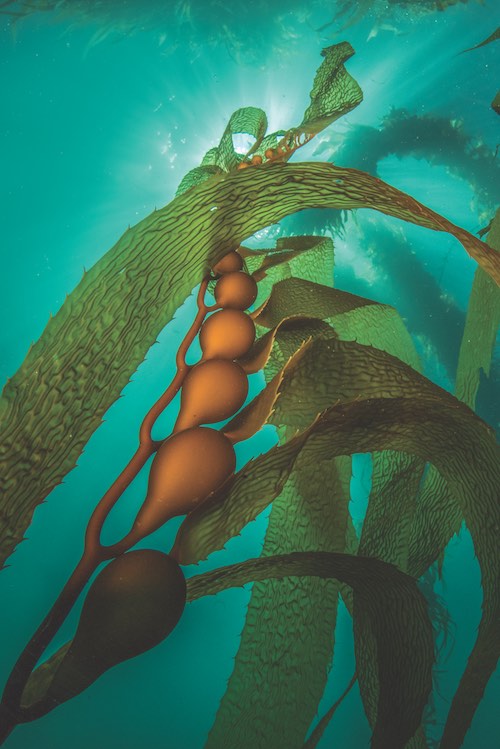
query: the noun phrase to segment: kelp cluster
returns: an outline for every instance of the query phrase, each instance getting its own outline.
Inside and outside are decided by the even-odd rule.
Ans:
[[[481,222],[487,225],[500,201],[500,163],[491,149],[465,131],[462,123],[431,115],[418,115],[402,109],[394,109],[381,120],[380,126],[352,125],[341,137],[333,132],[323,134],[313,156],[325,158],[340,165],[348,165],[368,172],[374,176],[380,176],[380,167],[386,157],[395,156],[399,159],[411,158],[444,168],[452,175],[470,185],[474,208]],[[402,230],[388,228],[378,221],[369,223],[361,222],[357,225],[358,243],[363,245],[379,277],[387,276],[397,293],[397,306],[411,333],[419,338],[432,356],[436,356],[451,382],[455,379],[457,359],[466,315],[453,298],[443,293],[441,282],[451,256],[446,256],[440,276],[436,278],[426,268]],[[310,211],[305,215],[296,215],[289,217],[283,230],[292,233],[317,233],[325,230],[334,235],[345,234],[346,212],[333,211]],[[479,404],[480,412],[488,414],[490,424],[497,424],[500,420],[500,404],[495,394],[499,363],[492,361],[494,376],[484,382]],[[371,293],[372,278],[356,279],[358,293]]]
[[[500,218],[494,219],[485,244],[407,195],[366,173],[325,163],[287,163],[292,151],[361,102],[361,91],[343,65],[354,52],[347,42],[325,49],[302,123],[289,130],[268,135],[265,113],[252,107],[235,112],[220,142],[182,182],[174,201],[131,228],[82,279],[32,349],[4,390],[2,450],[7,458],[2,505],[2,559],[6,559],[20,542],[36,507],[75,464],[82,449],[160,332],[189,293],[221,259],[237,247],[258,286],[257,307],[252,314],[258,338],[241,362],[261,362],[267,382],[262,392],[220,429],[235,444],[268,424],[276,427],[280,443],[242,468],[186,516],[170,554],[181,566],[202,562],[273,503],[262,557],[188,579],[186,601],[249,582],[255,582],[234,670],[206,746],[211,747],[315,747],[335,709],[334,705],[308,739],[334,653],[334,632],[340,595],[352,617],[356,650],[356,673],[375,748],[420,749],[428,745],[421,719],[431,692],[434,648],[431,622],[417,580],[433,565],[464,520],[470,532],[482,573],[483,611],[476,643],[450,708],[440,747],[460,747],[499,655],[500,553],[498,546],[500,459],[492,430],[473,412],[481,371],[488,373],[500,311]],[[330,237],[310,236],[280,239],[275,249],[254,251],[240,246],[252,233],[306,207],[349,209],[368,207],[436,231],[451,232],[478,263],[457,368],[455,397],[421,375],[418,355],[401,317],[394,308],[333,288],[334,248]],[[371,453],[373,476],[367,512],[360,533],[356,531],[349,511],[351,455]],[[72,650],[69,643],[33,671],[22,697],[25,711],[45,698]],[[242,131],[256,140],[244,157],[234,151],[231,137]]]

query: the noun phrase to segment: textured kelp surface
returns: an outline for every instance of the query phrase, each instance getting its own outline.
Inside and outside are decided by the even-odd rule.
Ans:
[[[215,578],[212,592],[220,590],[220,576],[224,585],[226,573],[230,581],[235,576],[238,585],[249,579],[260,580],[270,577],[268,570],[275,570],[272,576],[298,582],[293,571],[301,568],[301,575],[308,575],[307,570],[326,568],[325,562],[331,561],[332,576],[352,587],[354,591],[354,606],[369,620],[377,642],[380,671],[380,696],[378,706],[378,718],[372,738],[372,747],[403,747],[416,728],[419,714],[430,688],[430,670],[433,659],[432,635],[420,606],[419,595],[415,596],[414,581],[391,566],[379,561],[346,555],[317,552],[313,554],[301,553],[262,558],[229,568],[200,576],[199,581],[192,581],[191,596],[199,585],[204,594],[211,592],[211,577]],[[282,726],[285,735],[274,734],[270,741],[268,731],[259,732],[259,724],[254,728],[247,725],[256,742],[253,746],[295,746],[300,738],[292,734],[293,728]],[[235,746],[233,734],[240,735],[238,746],[251,746],[250,742],[236,725],[228,726],[229,733],[211,734],[208,745],[224,747]],[[286,733],[292,735],[292,743],[287,745]],[[301,559],[308,559],[307,564],[302,564]],[[300,716],[296,716],[293,722],[300,721]],[[265,689],[265,684],[261,683],[259,687]]]
[[[470,411],[451,396],[396,359],[374,349],[340,341],[318,340],[309,344],[310,356],[304,348],[285,370],[274,410],[268,421],[279,425],[284,412],[289,424],[301,429],[332,402],[347,403],[346,409],[334,406],[297,437],[273,451],[275,475],[291,469],[300,448],[319,431],[325,435],[325,422],[336,412],[338,416],[326,442],[312,442],[321,450],[328,444],[332,456],[349,454],[348,430],[352,439],[352,451],[401,450],[433,463],[458,501],[473,537],[483,576],[484,599],[483,618],[476,645],[450,715],[449,730],[455,741],[466,728],[498,657],[497,630],[499,604],[495,581],[500,568],[494,530],[486,527],[485,519],[498,516],[497,486],[500,479],[500,465],[497,447],[491,431]],[[177,551],[183,561],[196,562],[195,551],[197,540],[201,548],[220,548],[228,537],[239,531],[238,506],[244,514],[241,526],[249,520],[253,495],[255,515],[264,508],[276,490],[269,473],[261,468],[260,458],[254,462],[255,476],[251,466],[245,466],[245,496],[238,497],[238,490],[243,487],[237,480],[225,497],[202,506],[185,521],[189,553],[183,558],[181,527]],[[323,379],[311,378],[311,372],[325,372]],[[351,408],[358,411],[354,422],[350,422]],[[368,413],[362,417],[363,402]],[[321,452],[315,455],[315,461],[321,460]],[[462,694],[469,695],[462,704]],[[315,370],[318,360],[322,366]]]
[[[281,444],[250,462],[182,523],[173,551],[182,564],[196,563],[221,547],[273,502],[262,558],[194,578],[188,583],[190,600],[255,580],[235,667],[206,747],[240,746],[244,749],[297,749],[316,745],[304,739],[314,719],[334,653],[334,636],[339,592],[353,617],[358,678],[365,711],[373,730],[372,746],[413,749],[426,747],[421,715],[431,688],[432,631],[414,579],[438,558],[464,518],[470,530],[481,569],[484,600],[478,638],[450,711],[441,747],[459,747],[498,659],[500,599],[497,583],[500,572],[498,487],[500,483],[500,459],[491,430],[472,413],[482,371],[487,374],[500,313],[498,219],[492,225],[487,245],[403,193],[365,173],[328,164],[288,164],[291,145],[300,134],[308,139],[361,102],[361,90],[342,65],[354,52],[347,42],[325,49],[302,123],[288,131],[268,134],[266,113],[250,106],[234,112],[219,143],[181,183],[174,201],[130,230],[84,278],[32,348],[18,373],[7,384],[1,406],[6,426],[1,448],[9,458],[2,512],[6,522],[1,539],[3,561],[23,535],[35,507],[75,464],[83,447],[159,333],[214,261],[258,230],[304,208],[373,209],[437,231],[450,231],[480,265],[473,286],[456,379],[456,399],[423,377],[412,340],[395,309],[321,284],[333,279],[333,243],[317,236],[280,239],[275,250],[240,250],[259,284],[257,327],[260,337],[246,359],[266,364],[266,389],[224,429],[238,442],[268,423],[277,427]],[[359,543],[349,513],[350,455],[359,452],[372,453],[372,486]],[[68,646],[64,646],[33,673],[24,695],[26,705],[44,693]],[[242,131],[255,140],[245,156],[235,153],[232,137]],[[268,163],[250,166],[251,156],[263,157],[281,142],[289,148]],[[333,708],[317,728],[322,731]],[[426,462],[432,465],[421,483]]]
[[[451,232],[497,283],[500,279],[500,259],[487,245],[398,190],[362,172],[326,164],[287,164],[279,162],[216,175],[187,191],[127,231],[114,247],[86,274],[30,350],[21,367],[5,387],[0,410],[3,422],[2,453],[7,459],[2,485],[1,561],[5,561],[24,534],[34,510],[72,468],[109,406],[116,400],[159,333],[212,263],[252,234],[290,214],[306,208],[334,207],[346,210],[367,207],[434,230]],[[328,122],[328,109],[324,109],[324,122]]]

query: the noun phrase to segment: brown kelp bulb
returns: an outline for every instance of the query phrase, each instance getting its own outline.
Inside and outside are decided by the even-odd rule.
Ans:
[[[235,362],[225,359],[211,359],[195,365],[185,379],[182,387],[180,413],[174,428],[174,433],[200,424],[218,422],[235,414],[243,404],[248,394],[248,379],[242,368]]]
[[[234,472],[236,461],[234,449],[230,440],[219,431],[205,427],[194,427],[177,433],[166,440],[158,450],[151,467],[147,495],[134,523],[133,529],[142,537],[154,531],[171,518],[188,513],[198,504],[214,491]]]
[[[226,309],[216,312],[206,319],[200,330],[199,340],[204,360],[213,358],[234,359],[240,358],[249,351],[255,339],[255,326],[250,316],[239,310]]]
[[[47,699],[60,703],[73,697],[83,691],[108,669],[121,662],[138,655],[156,646],[174,629],[182,614],[186,600],[186,585],[183,573],[174,559],[160,551],[150,550],[135,550],[119,556],[102,570],[91,585],[85,600],[75,636],[48,689]]]
[[[214,293],[216,303],[224,309],[231,309],[246,310],[253,304],[257,296],[258,291],[256,282],[252,276],[243,272],[231,272],[223,275],[217,282],[215,286]]]
[[[212,271],[215,275],[220,275],[231,272],[240,271],[243,267],[243,259],[239,253],[235,251],[232,251],[227,254],[213,266]]]

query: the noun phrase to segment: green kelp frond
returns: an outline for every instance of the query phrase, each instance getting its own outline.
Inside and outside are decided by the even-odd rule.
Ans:
[[[402,749],[416,729],[431,687],[431,670],[433,658],[432,630],[423,599],[414,581],[392,566],[378,560],[324,552],[290,554],[274,557],[265,557],[204,574],[188,581],[188,601],[198,593],[205,595],[218,592],[226,587],[267,579],[271,576],[287,579],[309,574],[327,574],[351,586],[354,591],[355,616],[369,621],[377,642],[380,683],[380,694],[377,723],[374,729],[371,746],[375,749]],[[227,722],[227,733],[217,736],[211,733],[207,745],[223,749],[236,746],[271,747],[281,749],[287,747],[302,746],[303,742],[290,744],[279,738],[277,742],[270,740],[267,732],[258,736],[258,743],[251,744],[239,733],[237,725]],[[259,683],[259,689],[265,688],[264,683]]]
[[[334,289],[297,280],[289,280],[276,284],[269,299],[255,320],[262,325],[272,325],[283,316],[306,312],[328,321],[340,338],[374,346],[397,357],[419,371],[420,365],[413,343],[399,315],[393,308]],[[367,514],[364,521],[359,553],[379,558],[397,565],[404,570],[406,565],[411,527],[417,495],[424,464],[421,459],[399,452],[384,451],[372,454],[373,469],[372,484]],[[378,693],[376,665],[376,655],[370,635],[358,625],[356,629],[359,679],[364,704],[371,726],[375,724]],[[289,329],[283,330],[275,347],[274,367],[278,361],[283,366],[305,338],[300,338],[301,323],[297,321],[295,339]],[[352,603],[345,597],[350,595],[348,591],[343,592],[346,604],[352,612]],[[318,331],[312,335],[324,335],[324,331]],[[286,413],[284,408],[280,415],[285,419]]]
[[[320,132],[337,119],[346,114],[360,104],[363,98],[363,94],[358,84],[346,70],[343,64],[354,55],[354,49],[347,41],[324,49],[321,54],[326,59],[317,72],[310,95],[311,102],[305,113],[301,124],[296,129],[308,134]]]
[[[477,268],[471,291],[457,368],[455,389],[457,397],[470,407],[474,409],[480,383],[481,371],[485,376],[489,376],[495,341],[500,322],[500,289],[482,269]],[[460,508],[454,497],[450,494],[442,477],[431,468],[422,488],[416,510],[410,541],[410,552],[408,571],[415,576],[420,576],[438,559],[450,539],[460,528],[463,518]],[[488,244],[500,254],[500,210],[492,223],[488,236]]]
[[[469,52],[484,46],[500,39],[500,26],[495,31],[482,41],[470,48],[463,50],[463,52]]]
[[[280,748],[300,746],[315,715],[324,690],[334,650],[339,586],[338,582],[286,577],[282,580],[265,580],[253,586],[246,619],[258,627],[258,639],[252,626],[245,626],[231,677],[206,746],[220,748],[237,746],[243,749],[264,746]],[[346,457],[315,461],[306,443],[297,458],[283,488],[273,503],[263,550],[263,558],[299,551],[344,551],[349,499],[350,459]]]
[[[498,618],[500,604],[497,580],[500,573],[500,552],[495,529],[499,524],[498,487],[500,483],[500,462],[493,434],[467,407],[395,358],[374,349],[347,342],[318,340],[310,343],[311,356],[303,355],[283,379],[274,411],[268,421],[275,424],[281,424],[280,413],[286,413],[286,423],[305,430],[284,445],[273,449],[275,469],[290,470],[290,455],[297,459],[293,446],[301,449],[306,441],[313,440],[315,461],[364,451],[396,450],[414,455],[435,465],[459,503],[472,536],[481,570],[484,595],[483,614],[477,642],[462,681],[455,703],[468,696],[467,718],[469,723],[498,657]],[[244,502],[238,496],[239,485],[235,482],[227,495],[203,504],[188,517],[180,530],[175,551],[181,562],[197,562],[196,548],[218,549],[247,522],[251,511],[249,502],[253,502],[255,517],[267,504],[268,492],[255,491],[253,498],[245,493]],[[253,471],[251,463],[243,469],[247,484],[252,484]],[[464,730],[451,714],[449,724],[451,732]],[[324,408],[323,415],[314,421],[315,415]],[[245,517],[238,523],[238,509]],[[188,559],[183,553],[189,547]],[[327,403],[339,402],[328,408]]]
[[[201,165],[186,174],[178,187],[176,195],[181,194],[192,187],[220,172],[227,173],[237,168],[240,163],[251,155],[259,155],[263,160],[267,149],[276,147],[285,135],[287,142],[292,141],[295,134],[304,134],[309,138],[321,131],[337,119],[350,111],[362,101],[362,91],[357,83],[344,68],[344,63],[355,53],[352,47],[347,41],[324,49],[321,53],[325,59],[316,73],[311,94],[311,104],[307,109],[300,125],[286,131],[279,131],[266,135],[268,124],[266,114],[260,109],[253,107],[240,108],[232,114],[218,146],[211,149],[204,156]],[[236,153],[232,137],[237,134],[246,134],[255,140],[245,155]],[[283,155],[282,160],[286,161],[289,156]]]
[[[192,187],[216,174],[226,173],[236,168],[244,157],[235,151],[233,143],[233,136],[237,134],[246,134],[255,139],[255,143],[247,153],[251,153],[260,144],[267,130],[267,117],[263,110],[253,107],[247,107],[236,110],[231,116],[218,146],[211,149],[204,156],[200,166],[196,167],[185,175],[176,191],[176,197]]]
[[[243,253],[248,271],[252,273],[258,284],[258,295],[255,303],[257,308],[267,301],[277,283],[284,279],[291,278],[299,278],[317,283],[322,283],[333,279],[334,257],[334,246],[332,241],[329,237],[321,236],[294,236],[277,238],[276,248],[268,248],[261,250],[245,250]]]
[[[331,720],[343,701],[357,681],[357,675],[356,672],[344,691],[336,701],[322,717],[317,724],[304,744],[303,749],[316,749],[316,748],[323,736],[324,732],[328,726]]]

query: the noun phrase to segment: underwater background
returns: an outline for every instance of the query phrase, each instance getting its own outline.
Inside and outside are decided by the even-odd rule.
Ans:
[[[492,104],[499,82],[498,41],[470,50],[495,32],[499,18],[497,2],[273,2],[85,2],[48,2],[2,3],[0,20],[2,267],[1,384],[20,367],[28,349],[83,275],[129,227],[172,199],[182,178],[219,139],[233,110],[249,105],[266,111],[271,132],[301,120],[322,48],[347,39],[357,52],[345,66],[363,89],[363,102],[307,145],[291,161],[324,161],[365,170],[406,192],[475,235],[491,221],[500,196],[499,118]],[[250,584],[189,604],[178,627],[162,645],[108,672],[86,691],[37,722],[17,728],[5,743],[6,749],[105,747],[109,749],[203,748],[230,677],[251,591]],[[366,210],[347,215],[319,209],[297,214],[245,241],[250,248],[269,247],[282,235],[330,232],[335,244],[335,283],[338,288],[397,307],[421,355],[426,376],[451,392],[475,264],[454,238]],[[57,594],[80,556],[84,530],[92,509],[135,448],[140,420],[173,374],[174,354],[196,310],[194,295],[177,312],[89,442],[76,467],[37,510],[24,540],[0,575],[2,680],[6,679],[15,660]],[[433,704],[426,715],[429,744],[440,736],[449,705],[475,639],[481,613],[480,573],[468,531],[464,528],[448,543],[441,574],[428,575],[423,583],[441,622]],[[356,685],[340,706],[317,746],[368,747],[371,733]],[[322,716],[343,692],[355,668],[351,619],[340,603],[334,661],[317,715]],[[497,747],[500,737],[498,669],[491,679],[463,746],[467,749]],[[188,575],[260,555],[269,510],[236,537]],[[350,509],[356,525],[363,518],[371,481],[371,459],[359,454],[353,460]],[[482,377],[476,412],[497,431],[500,411],[498,350],[489,378]],[[106,528],[110,541],[127,531],[148,478],[141,474],[114,511]],[[237,449],[238,466],[277,443],[274,427],[267,426]],[[140,545],[168,551],[181,521],[176,518]],[[79,617],[76,606],[47,652],[51,653],[71,636]],[[161,429],[168,433],[175,419],[176,403],[161,418]],[[263,375],[251,377],[251,393],[263,387]]]

